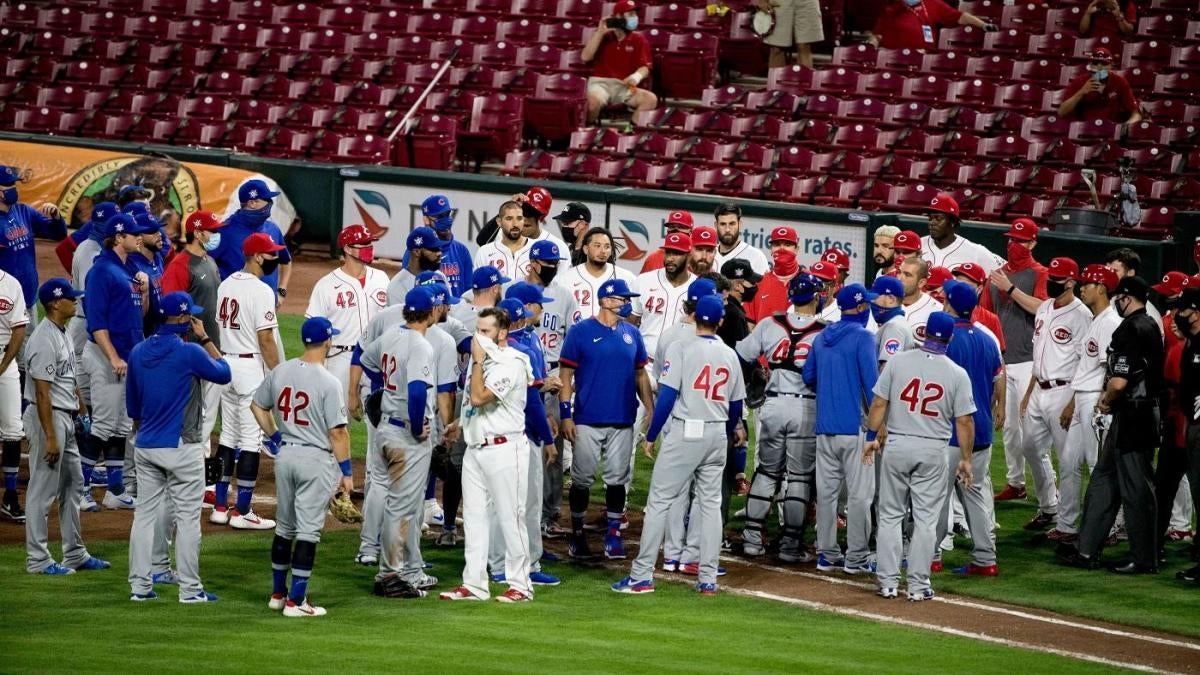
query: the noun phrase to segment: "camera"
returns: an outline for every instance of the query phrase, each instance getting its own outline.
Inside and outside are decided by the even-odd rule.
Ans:
[[[605,23],[608,28],[617,29],[625,29],[625,19],[618,17],[612,17],[607,19],[606,19]]]

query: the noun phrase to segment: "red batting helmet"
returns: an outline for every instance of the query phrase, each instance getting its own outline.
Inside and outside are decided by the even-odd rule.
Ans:
[[[550,213],[552,205],[552,197],[549,191],[544,188],[535,186],[529,189],[526,194],[526,204],[536,211],[538,218],[544,218]]]
[[[339,248],[343,248],[353,245],[364,245],[372,243],[374,240],[366,226],[359,224],[355,224],[345,228],[339,233],[337,241]]]

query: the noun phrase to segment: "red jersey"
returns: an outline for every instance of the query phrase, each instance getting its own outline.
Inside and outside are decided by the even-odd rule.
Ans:
[[[907,48],[917,50],[928,50],[936,48],[938,27],[957,25],[962,15],[960,11],[951,7],[941,0],[923,0],[918,6],[910,7],[901,0],[897,0],[886,7],[877,20],[873,32],[879,39],[880,47],[894,49]]]
[[[1116,19],[1113,15],[1099,9],[1092,17],[1090,30],[1086,33],[1080,33],[1081,37],[1096,38],[1107,37],[1118,45],[1116,51],[1120,52],[1119,45],[1125,41],[1125,35],[1121,33]],[[1137,22],[1137,15],[1135,3],[1131,0],[1126,3],[1122,13],[1126,21],[1136,26]],[[1089,4],[1090,0],[1084,0],[1082,6],[1085,11]]]
[[[1165,416],[1166,432],[1170,434],[1169,441],[1179,448],[1186,447],[1186,439],[1187,417],[1184,413],[1183,406],[1180,400],[1180,391],[1182,356],[1185,342],[1176,338],[1174,343],[1167,347],[1164,360],[1164,381],[1166,385],[1169,401]]]
[[[607,78],[624,79],[642,67],[651,68],[652,60],[650,44],[644,36],[636,32],[626,34],[625,39],[618,41],[612,33],[606,35],[595,56],[594,63],[593,76]]]
[[[977,306],[973,312],[971,317],[973,321],[977,322],[992,332],[997,337],[1002,354],[1006,349],[1004,336],[999,319],[995,313],[988,309]]]
[[[748,319],[754,322],[760,322],[775,313],[786,311],[791,305],[788,294],[788,280],[782,279],[775,274],[768,272],[758,284],[758,290],[753,301],[742,303]]]
[[[662,269],[664,265],[664,254],[661,248],[651,252],[646,258],[641,269],[641,273]]]
[[[1084,121],[1105,120],[1121,123],[1128,119],[1138,109],[1139,104],[1127,80],[1115,71],[1110,70],[1103,91],[1086,94],[1080,101],[1072,113],[1075,119]],[[1066,89],[1066,95],[1071,96],[1083,86],[1093,74],[1086,72],[1072,80]]]

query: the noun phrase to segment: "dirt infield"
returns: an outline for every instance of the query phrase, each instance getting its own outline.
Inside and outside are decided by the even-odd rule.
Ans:
[[[977,640],[1082,659],[1104,666],[1159,671],[1200,673],[1200,640],[1068,616],[1051,612],[945,594],[931,602],[919,603],[880,599],[873,594],[874,579],[816,572],[813,565],[782,566],[730,557],[722,560],[730,572],[720,580],[723,590],[813,609],[972,638]],[[284,312],[302,314],[307,306],[308,292],[317,279],[335,267],[337,263],[304,255],[294,268]],[[82,514],[86,541],[128,539],[131,511]],[[273,462],[264,462],[256,491],[255,509],[264,516],[274,516]],[[38,242],[43,279],[62,272],[47,242]],[[9,522],[0,522],[0,544],[20,544],[24,537],[24,529]],[[634,544],[640,526],[640,513],[626,536]],[[547,543],[549,549],[565,556],[562,540]],[[363,465],[355,462],[356,483],[362,485]],[[205,534],[228,530],[203,522]],[[329,518],[326,526],[331,529],[349,528]],[[52,516],[51,533],[57,533],[56,518]],[[667,575],[667,579],[689,579],[678,575]],[[620,575],[617,566],[613,565],[614,579]]]

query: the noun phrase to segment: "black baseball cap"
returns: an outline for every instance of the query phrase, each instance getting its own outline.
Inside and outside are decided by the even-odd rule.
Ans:
[[[1172,309],[1176,311],[1189,310],[1200,310],[1200,288],[1186,288],[1182,294],[1171,303]]]
[[[1110,294],[1110,298],[1114,298],[1121,295],[1128,295],[1142,302],[1147,301],[1149,287],[1146,281],[1140,277],[1134,276],[1128,276],[1121,279],[1114,290]]]
[[[553,217],[553,218],[561,223],[570,223],[580,219],[590,223],[592,217],[590,211],[587,206],[579,202],[569,202],[563,212]]]
[[[762,276],[754,271],[749,261],[741,258],[734,258],[725,262],[720,269],[721,274],[731,280],[744,280],[756,283],[762,279]]]

